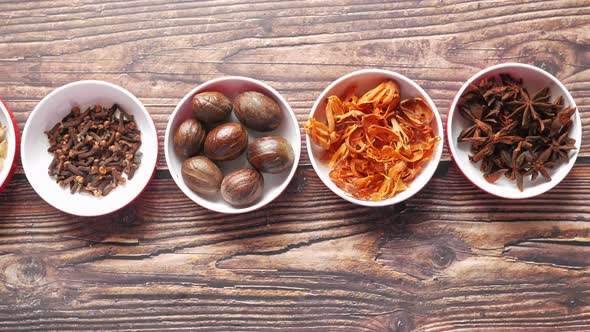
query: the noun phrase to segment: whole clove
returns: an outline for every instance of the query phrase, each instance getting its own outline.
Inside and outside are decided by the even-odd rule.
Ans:
[[[73,107],[68,115],[46,132],[50,145],[48,151],[54,156],[48,168],[49,176],[54,177],[59,185],[68,188],[71,193],[87,193],[96,196],[106,196],[119,185],[124,185],[127,180],[131,180],[140,164],[141,134],[133,117],[117,104],[113,104],[110,108],[98,105],[88,108],[82,113],[79,107]]]
[[[499,79],[492,77],[481,81],[461,97],[458,107],[459,113],[470,123],[458,136],[458,142],[470,143],[471,149],[470,161],[481,162],[481,170],[485,179],[493,183],[503,176],[516,183],[519,190],[524,191],[524,178],[529,177],[533,181],[540,175],[548,181],[552,180],[550,170],[563,161],[569,161],[570,153],[576,149],[574,138],[569,137],[573,124],[571,117],[575,114],[576,108],[564,106],[563,97],[558,97],[553,100],[548,86],[531,94],[523,84],[523,81],[506,74],[500,74]]]

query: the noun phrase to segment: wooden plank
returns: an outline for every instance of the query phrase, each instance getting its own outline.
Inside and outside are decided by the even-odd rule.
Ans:
[[[56,211],[36,195],[20,169],[6,191],[0,194],[0,331],[393,331],[590,331],[589,245],[590,143],[583,140],[580,160],[562,184],[540,197],[519,201],[498,199],[476,189],[460,175],[446,153],[432,181],[418,195],[393,207],[373,209],[352,205],[330,192],[315,174],[304,151],[297,175],[280,198],[261,210],[241,215],[222,215],[200,208],[182,194],[170,177],[162,154],[155,179],[138,201],[121,211],[101,218],[79,218]],[[242,75],[264,80],[285,96],[302,123],[318,95],[331,81],[355,69],[384,67],[414,79],[432,96],[444,120],[450,101],[463,82],[480,69],[497,63],[517,61],[536,65],[556,75],[572,93],[582,114],[584,135],[589,135],[590,81],[588,47],[590,40],[590,3],[586,0],[542,1],[381,1],[174,0],[38,1],[0,1],[0,95],[15,112],[21,131],[31,111],[44,95],[65,83],[85,79],[102,79],[121,85],[137,95],[154,117],[162,141],[168,117],[180,99],[198,84],[223,75]]]
[[[300,121],[304,121],[318,95],[333,80],[355,69],[378,67],[397,71],[415,80],[428,91],[444,118],[450,101],[463,82],[480,69],[497,63],[515,61],[534,64],[556,75],[572,93],[583,116],[584,135],[588,136],[588,114],[590,110],[588,41],[590,37],[590,8],[587,1],[524,1],[516,3],[505,1],[439,1],[403,2],[341,0],[328,2],[316,1],[261,1],[257,3],[236,1],[109,1],[105,2],[79,1],[72,5],[69,0],[31,2],[5,1],[0,4],[0,22],[3,32],[0,36],[0,95],[15,112],[21,129],[35,104],[54,88],[69,82],[84,79],[102,79],[121,85],[137,95],[154,117],[159,131],[163,135],[168,117],[181,97],[197,85],[209,79],[226,75],[242,75],[261,79],[274,87],[288,99]],[[581,154],[587,156],[590,152],[590,143],[584,141]],[[166,168],[163,154],[158,164],[160,169]],[[302,164],[307,165],[308,159],[304,150]]]
[[[0,299],[0,330],[13,331],[81,330],[234,331],[441,331],[590,330],[590,262],[587,248],[590,238],[586,221],[590,207],[590,160],[583,158],[561,185],[537,198],[519,201],[501,200],[479,191],[462,177],[450,162],[444,161],[431,182],[418,195],[394,207],[373,209],[352,205],[329,192],[310,167],[302,167],[284,194],[263,210],[236,216],[224,216],[200,208],[182,194],[165,171],[161,171],[136,203],[114,215],[98,218],[75,218],[56,211],[37,197],[20,174],[0,197]]]

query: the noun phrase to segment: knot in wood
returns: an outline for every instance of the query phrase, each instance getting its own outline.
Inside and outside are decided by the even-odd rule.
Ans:
[[[575,308],[575,307],[579,306],[579,300],[575,297],[574,297],[567,300],[566,305],[571,308]]]
[[[410,332],[414,330],[415,325],[413,317],[405,311],[399,311],[390,315],[388,323],[386,327],[386,332]]]
[[[40,259],[36,257],[22,257],[7,266],[4,271],[6,283],[14,286],[29,287],[39,285],[47,274],[45,263]]]
[[[142,218],[138,215],[137,211],[134,205],[130,205],[119,211],[117,220],[118,220],[120,224],[129,226],[136,225],[140,224],[142,222]]]
[[[558,73],[561,67],[561,64],[558,64],[550,59],[539,59],[533,61],[534,65],[541,68],[546,71],[552,74],[553,75],[558,75]]]
[[[450,247],[437,245],[432,249],[432,260],[434,265],[440,268],[444,268],[448,266],[456,259],[456,254]]]
[[[302,169],[298,169],[296,172],[295,179],[292,183],[294,184],[295,189],[297,193],[300,193],[304,191],[305,187],[307,184],[307,178],[304,171]]]
[[[577,65],[581,65],[583,58],[579,55],[580,50],[566,43],[558,41],[549,41],[545,42],[531,41],[523,44],[519,44],[513,48],[508,50],[504,55],[520,57],[529,59],[527,62],[539,67],[556,76],[564,75],[565,76],[573,74],[573,69],[567,68]],[[564,63],[572,64],[572,66],[563,66]]]
[[[588,304],[587,299],[584,299],[583,294],[583,290],[579,289],[573,289],[569,291],[568,292],[564,302],[562,303],[570,313],[579,310],[577,309],[585,308]]]
[[[378,220],[386,220],[390,219],[395,218],[398,224],[403,224],[404,220],[398,217],[407,210],[407,206],[405,202],[401,202],[392,206],[378,207],[371,209],[371,219]]]

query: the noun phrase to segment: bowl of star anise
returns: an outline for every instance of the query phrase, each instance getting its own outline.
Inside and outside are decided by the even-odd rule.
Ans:
[[[479,188],[489,193],[503,198],[516,199],[530,198],[548,191],[565,178],[575,163],[581,144],[582,130],[580,116],[573,98],[564,85],[551,74],[535,66],[517,63],[506,63],[484,69],[465,82],[452,101],[447,118],[447,134],[450,153],[460,171]]]

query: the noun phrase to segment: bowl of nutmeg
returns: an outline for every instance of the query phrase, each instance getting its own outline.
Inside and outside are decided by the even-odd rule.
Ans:
[[[167,164],[172,177],[183,193],[196,203],[208,209],[223,213],[242,213],[258,209],[268,204],[281,194],[294,176],[299,161],[301,148],[299,126],[295,115],[286,100],[275,89],[260,81],[245,77],[230,76],[207,81],[189,92],[179,103],[171,116],[166,129],[164,147]]]

